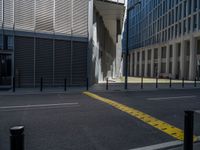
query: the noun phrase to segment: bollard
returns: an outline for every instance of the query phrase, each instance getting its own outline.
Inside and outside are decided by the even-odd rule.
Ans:
[[[182,88],[184,88],[184,78],[182,78]]]
[[[169,86],[171,89],[172,85],[172,78],[170,78],[170,82]]]
[[[89,81],[87,77],[86,79],[86,89],[88,92],[89,88]]]
[[[156,77],[156,88],[158,88],[158,77]]]
[[[15,92],[15,87],[16,89],[15,85],[16,87],[15,82],[15,77],[13,77],[13,92]]]
[[[64,82],[64,91],[68,90],[67,89],[66,85],[67,87],[67,81],[65,77]]]
[[[193,150],[193,126],[194,112],[192,111],[185,111],[184,130],[184,150]]]
[[[106,80],[106,90],[108,90],[108,83],[109,85],[108,81],[108,77]]]
[[[194,82],[194,87],[197,87],[197,81],[196,76]]]
[[[141,89],[143,89],[143,75],[141,78]]]
[[[11,133],[10,140],[10,150],[24,150],[24,126],[17,126],[10,128],[10,135]]]
[[[40,90],[42,93],[43,89],[43,77],[41,77],[40,84]]]

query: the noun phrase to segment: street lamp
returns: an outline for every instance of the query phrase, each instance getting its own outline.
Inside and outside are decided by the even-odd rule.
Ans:
[[[128,45],[129,44],[128,41],[129,37],[128,33],[129,27],[129,13],[133,8],[134,10],[135,6],[141,4],[141,1],[139,1],[130,7],[128,7],[128,1],[127,4],[127,13],[126,28],[126,47],[125,62],[125,89],[129,88],[128,87],[128,82],[127,84],[128,80],[128,56],[129,52]]]

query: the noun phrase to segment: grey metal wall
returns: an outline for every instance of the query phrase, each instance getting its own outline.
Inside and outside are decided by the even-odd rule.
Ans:
[[[71,84],[70,83],[71,77],[71,42],[69,41],[60,40],[56,40],[55,43],[55,84],[58,85],[63,85],[63,82],[65,78],[67,81],[67,85]]]
[[[15,49],[16,47],[15,56],[15,70],[16,84],[19,88],[20,86],[22,87],[29,86],[34,84],[34,38],[26,37],[16,37],[15,40]]]
[[[88,43],[86,42],[64,40],[40,38],[16,36],[15,39],[15,75],[17,82],[17,86],[24,87],[30,87],[39,86],[41,77],[43,76],[44,86],[63,86],[64,82],[64,79],[67,79],[67,85],[79,85],[77,86],[85,85],[86,81],[87,74],[87,55]]]
[[[36,81],[36,85],[39,85],[40,83],[40,78],[43,77],[44,85],[53,85],[53,40],[47,39],[36,38],[36,42],[35,57],[35,71]]]
[[[40,32],[44,33],[44,32],[68,35],[72,35],[78,37],[88,37],[88,0],[0,0],[0,24],[0,28],[8,29],[13,30],[21,30],[35,32]]]

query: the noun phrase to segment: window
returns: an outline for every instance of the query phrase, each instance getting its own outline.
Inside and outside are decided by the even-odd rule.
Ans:
[[[191,18],[188,18],[188,34],[190,32],[191,28]]]
[[[3,37],[4,36],[0,35],[0,50],[4,49],[3,48]]]
[[[170,58],[173,57],[173,47],[174,46],[170,45]]]
[[[162,58],[166,58],[166,47],[162,47],[161,59]]]
[[[13,36],[7,35],[5,35],[4,38],[4,50],[13,50],[14,44],[13,40]]]
[[[194,15],[193,18],[193,31],[196,30],[197,26],[197,15]]]

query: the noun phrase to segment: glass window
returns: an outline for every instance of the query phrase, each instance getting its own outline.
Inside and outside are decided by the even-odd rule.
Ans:
[[[194,15],[193,18],[193,31],[196,30],[197,26],[197,15]]]
[[[4,50],[13,50],[14,44],[13,40],[13,36],[7,35],[5,35],[4,38]]]
[[[0,35],[0,50],[4,49],[3,48],[3,37],[4,36]]]

